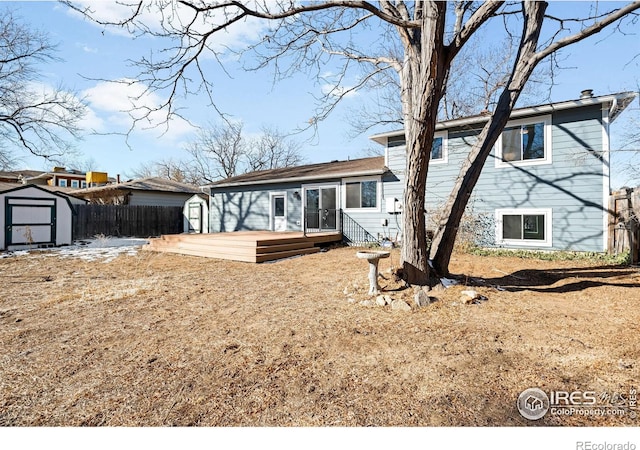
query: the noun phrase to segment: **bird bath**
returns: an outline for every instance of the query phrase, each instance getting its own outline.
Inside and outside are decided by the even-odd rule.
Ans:
[[[390,256],[390,252],[386,251],[359,251],[356,255],[357,258],[367,260],[369,264],[369,282],[370,284],[369,295],[375,295],[379,293],[380,288],[377,281],[378,277],[378,263],[381,258],[386,258]]]

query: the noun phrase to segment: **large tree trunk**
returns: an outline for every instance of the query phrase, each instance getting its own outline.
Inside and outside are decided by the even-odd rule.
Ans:
[[[403,276],[408,283],[416,285],[425,285],[429,283],[429,273],[428,254],[425,221],[425,200],[427,173],[436,121],[439,102],[442,94],[442,88],[446,75],[446,63],[444,53],[444,31],[446,8],[446,2],[426,2],[424,6],[423,26],[419,29],[401,30],[405,54],[404,64],[400,76],[402,87],[402,97],[406,143],[406,160],[401,261]]]
[[[463,164],[455,185],[450,194],[434,234],[434,238],[431,249],[431,256],[434,269],[439,275],[447,275],[449,271],[449,265],[457,234],[459,225],[473,190],[479,178],[485,162],[508,120],[515,104],[525,84],[539,61],[536,57],[536,50],[547,4],[543,2],[523,2],[525,20],[523,33],[518,54],[515,61],[511,77],[500,97],[494,113],[482,131]]]

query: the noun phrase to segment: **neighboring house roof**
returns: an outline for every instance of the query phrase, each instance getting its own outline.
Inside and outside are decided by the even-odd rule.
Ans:
[[[16,183],[6,182],[0,182],[0,192],[8,191],[16,188]],[[21,186],[23,185],[18,185]]]
[[[188,194],[196,194],[201,192],[199,188],[195,186],[157,177],[147,177],[141,179],[133,180],[121,183],[108,184],[103,186],[87,188],[73,191],[73,195],[93,194],[103,192],[108,192],[116,190],[137,191],[149,191],[175,193]]]
[[[590,91],[583,91],[584,95],[579,99],[514,109],[510,115],[510,119],[522,118],[535,115],[547,114],[558,111],[573,109],[581,107],[596,105],[608,105],[609,109],[609,120],[611,124],[619,115],[639,94],[635,92],[628,92],[599,96],[591,96]],[[490,119],[491,114],[482,114],[473,116],[439,122],[436,125],[436,131],[441,130],[458,127],[479,124],[486,122]],[[396,130],[394,131],[377,134],[370,137],[370,139],[382,145],[386,145],[387,138],[404,135],[404,130]]]
[[[351,160],[312,164],[253,172],[228,178],[211,184],[206,187],[219,188],[243,185],[268,184],[283,182],[290,182],[341,178],[354,176],[381,175],[389,170],[385,167],[384,156]]]
[[[16,186],[16,183],[0,183],[0,193],[4,194],[22,190],[27,189],[34,189],[39,190],[60,198],[64,199],[69,206],[72,212],[75,216],[76,211],[70,199],[73,196],[60,192],[53,191],[44,187],[45,186],[30,184],[23,184]],[[76,199],[79,200],[84,200],[82,199]]]
[[[32,170],[17,170],[13,171],[0,171],[0,179],[4,181],[13,182],[22,182],[22,179],[36,177],[46,172],[40,171]]]

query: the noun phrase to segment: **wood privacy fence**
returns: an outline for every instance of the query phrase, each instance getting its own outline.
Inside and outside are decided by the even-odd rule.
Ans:
[[[617,254],[629,251],[632,265],[639,263],[640,243],[640,188],[634,189],[626,189],[614,192],[610,195],[609,208],[611,212],[609,224],[609,241],[608,245],[609,253]]]
[[[82,239],[91,238],[97,235],[113,236],[144,237],[158,236],[162,234],[175,234],[183,232],[183,207],[111,205],[75,205],[77,213],[73,218],[73,239]]]

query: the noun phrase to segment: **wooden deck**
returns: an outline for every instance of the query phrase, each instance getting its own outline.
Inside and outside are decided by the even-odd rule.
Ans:
[[[311,233],[305,236],[300,232],[241,231],[221,233],[164,235],[159,238],[151,239],[149,244],[142,248],[151,251],[168,252],[188,255],[257,263],[313,253],[320,251],[319,245],[329,243],[342,241],[342,236],[340,232]]]

